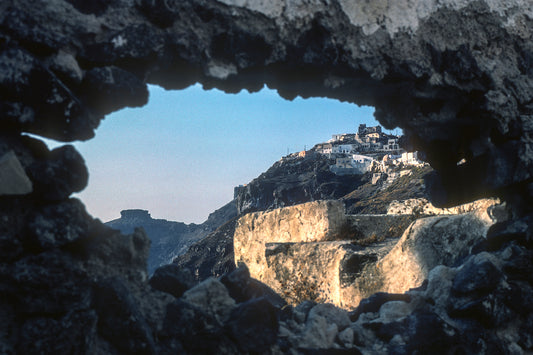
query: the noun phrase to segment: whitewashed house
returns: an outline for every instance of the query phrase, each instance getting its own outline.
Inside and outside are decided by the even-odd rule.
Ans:
[[[327,154],[331,154],[333,145],[330,143],[322,143],[316,145],[316,151],[317,153],[326,155]]]
[[[353,166],[362,173],[369,171],[374,160],[373,158],[367,156],[355,154],[351,156],[353,161]]]
[[[425,163],[418,158],[418,152],[406,152],[402,154],[399,160],[399,162],[400,162],[406,165],[422,165]]]
[[[343,154],[350,154],[354,148],[353,145],[349,144],[343,144],[341,145],[336,145],[332,147],[332,153]]]
[[[400,149],[398,141],[398,139],[388,139],[387,144],[383,145],[383,150],[386,151],[393,151],[398,150]]]

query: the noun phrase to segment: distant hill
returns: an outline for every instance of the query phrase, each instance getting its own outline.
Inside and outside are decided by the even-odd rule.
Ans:
[[[136,227],[143,227],[151,241],[151,245],[150,254],[148,260],[148,271],[150,275],[159,266],[171,263],[174,258],[186,252],[191,245],[204,238],[223,224],[229,220],[237,216],[237,211],[234,200],[209,215],[208,219],[203,224],[187,224],[179,222],[168,221],[164,219],[153,219],[147,210],[134,209],[121,211],[121,218],[106,223],[109,227],[120,230],[123,233],[131,233]]]

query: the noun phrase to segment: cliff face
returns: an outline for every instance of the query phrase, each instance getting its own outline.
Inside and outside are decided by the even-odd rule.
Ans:
[[[343,200],[347,211],[351,214],[361,213],[372,214],[385,214],[389,205],[394,200],[403,200],[411,198],[427,198],[428,194],[424,180],[430,176],[433,171],[430,167],[412,167],[397,168],[396,174],[401,170],[407,174],[387,182],[387,174],[375,184],[372,183],[372,173],[367,173],[360,175],[336,175],[330,171],[330,166],[336,161],[320,154],[311,155],[305,158],[285,158],[275,163],[265,172],[237,191],[236,200],[239,214],[285,207],[313,201],[339,199]]]
[[[3,321],[0,331],[1,353],[114,353],[283,352],[341,348],[356,352],[411,353],[461,352],[466,353],[519,353],[533,350],[531,305],[533,158],[531,151],[533,86],[533,15],[529,0],[357,1],[204,1],[115,0],[91,2],[58,0],[36,3],[29,0],[9,0],[0,2],[0,156],[3,184],[0,197],[0,311]],[[85,187],[89,176],[82,157],[69,145],[49,151],[39,139],[25,136],[24,132],[64,141],[90,139],[104,115],[124,107],[145,105],[148,97],[146,82],[177,90],[197,82],[230,92],[259,90],[266,84],[285,98],[323,96],[376,107],[376,117],[386,128],[401,127],[408,136],[404,145],[424,152],[437,173],[427,181],[435,205],[454,205],[484,196],[498,196],[508,203],[513,219],[493,226],[482,241],[456,266],[438,266],[429,272],[426,285],[401,297],[379,294],[365,301],[352,316],[328,306],[305,304],[288,311],[242,271],[223,282],[208,280],[180,298],[154,290],[146,282],[145,265],[149,241],[140,230],[128,236],[110,230],[88,216],[82,204],[69,196]]]
[[[221,226],[201,240],[195,243],[183,254],[175,258],[172,262],[179,267],[187,269],[193,273],[195,280],[202,281],[210,277],[218,277],[234,270],[236,266],[235,264],[233,239],[237,217],[235,217]]]
[[[275,163],[268,170],[239,190],[236,198],[239,214],[278,208],[319,200],[337,199],[352,191],[361,184],[361,177],[356,175],[348,176],[337,176],[329,170],[329,166],[335,162],[321,155],[315,155],[310,157],[303,158],[283,159]]]

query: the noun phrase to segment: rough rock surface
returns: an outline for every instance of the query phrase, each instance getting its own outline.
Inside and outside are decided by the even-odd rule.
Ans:
[[[192,271],[194,276],[197,281],[202,281],[210,277],[217,277],[235,270],[233,239],[237,217],[224,224],[204,238],[194,244],[188,249],[186,253],[175,258],[172,262],[178,266]]]
[[[99,2],[95,7],[64,0],[48,4],[39,11],[32,11],[31,1],[3,2],[1,18],[3,75],[0,86],[5,98],[2,105],[3,126],[14,131],[26,131],[64,140],[90,138],[103,115],[121,107],[143,105],[147,99],[146,81],[172,88],[182,88],[196,81],[231,92],[241,89],[258,90],[266,83],[285,97],[324,95],[376,107],[376,117],[387,127],[400,126],[409,137],[407,144],[424,152],[441,177],[432,184],[440,203],[451,204],[481,194],[529,193],[526,185],[531,176],[531,157],[528,150],[533,93],[531,89],[531,8],[526,0],[411,2],[380,2],[366,6],[338,0],[326,5],[318,1],[276,2],[216,1],[193,0],[180,2],[137,1],[137,5],[120,1]],[[466,164],[456,165],[464,157]]]
[[[111,0],[101,1],[55,0],[51,1],[9,0],[0,2],[0,156],[13,151],[34,188],[28,195],[0,196],[0,316],[0,353],[235,353],[271,351],[313,353],[316,349],[374,353],[520,353],[533,351],[532,264],[532,185],[533,11],[529,0],[472,0],[351,2],[346,0],[207,1]],[[257,301],[235,308],[222,326],[210,310],[149,288],[146,281],[147,237],[139,231],[124,237],[89,217],[80,203],[68,197],[87,185],[87,170],[81,156],[69,145],[49,151],[40,140],[22,135],[27,132],[63,141],[91,138],[103,115],[126,106],[142,106],[147,100],[146,82],[177,90],[197,82],[233,93],[244,88],[254,92],[267,84],[286,98],[324,96],[376,107],[376,116],[386,128],[401,127],[407,135],[406,147],[424,151],[436,173],[428,182],[435,206],[450,206],[493,195],[508,203],[513,218],[493,227],[461,265],[431,269],[426,285],[409,293],[411,300],[377,301],[377,310],[363,313],[344,330],[340,323],[322,315],[310,316],[313,304],[285,311]],[[259,309],[263,312],[260,319],[249,316]],[[322,338],[322,344],[305,341]]]
[[[486,238],[488,229],[499,220],[490,214],[490,207],[465,214],[428,217],[419,219],[411,224],[397,244],[383,259],[379,260],[373,273],[376,279],[383,278],[379,292],[401,293],[413,288],[421,286],[431,270],[438,265],[453,266],[470,254],[475,246]]]
[[[362,299],[369,296],[378,290],[372,287],[357,287],[364,286],[364,280],[355,285],[358,279],[368,277],[362,271],[370,265],[374,265],[378,260],[386,255],[394,246],[397,239],[371,244],[362,248],[348,241],[292,243],[266,243],[265,261],[267,267],[259,279],[280,294],[292,305],[296,305],[305,300],[323,303],[329,303],[345,309],[354,309]]]
[[[14,153],[10,151],[0,158],[0,195],[24,195],[32,192],[33,188],[32,184],[21,165],[18,159]]]
[[[238,190],[236,201],[239,214],[273,209],[300,204],[312,201],[338,199],[358,188],[362,183],[362,176],[340,176],[331,172],[329,166],[336,162],[320,154],[315,154],[302,158],[282,159],[274,164],[265,172]]]
[[[493,206],[497,205],[500,201],[497,199],[483,199],[457,206],[448,208],[438,208],[426,199],[422,198],[415,198],[402,201],[392,201],[387,210],[387,214],[406,214],[425,215],[460,214],[474,212],[481,210],[485,211]]]
[[[343,201],[333,201],[319,201],[263,212],[250,213],[238,219],[233,239],[234,243],[235,264],[245,264],[249,268],[251,276],[266,284],[279,293],[291,304],[295,305],[305,300],[330,303],[347,309],[356,307],[361,299],[381,289],[365,279],[374,280],[366,271],[389,252],[413,219],[411,216],[375,215],[363,215],[349,216],[345,215]]]
[[[329,166],[332,162],[324,156],[311,154],[304,158],[286,157],[275,163],[265,172],[245,186],[237,188],[235,202],[243,213],[251,211],[265,211],[325,199],[340,199],[350,214],[366,214],[356,223],[361,235],[371,235],[372,231],[378,236],[388,236],[395,234],[394,229],[406,228],[401,221],[396,228],[388,222],[397,223],[396,218],[387,219],[379,216],[379,223],[375,223],[370,215],[386,213],[388,206],[397,199],[417,197],[427,197],[423,177],[432,171],[429,167],[419,168],[408,168],[410,173],[395,180],[393,184],[387,187],[371,183],[372,173],[359,176],[339,176],[330,172]],[[236,221],[232,220],[190,247],[185,254],[177,256],[173,263],[192,270],[196,277],[200,281],[212,276],[217,277],[234,269],[233,236]],[[407,213],[403,207],[401,214]],[[364,230],[370,228],[370,234]]]
[[[335,236],[341,232],[342,228],[346,226],[346,220],[342,203],[338,201],[318,201],[274,210],[267,212],[255,212],[241,217],[237,222],[234,237],[234,248],[235,262],[238,266],[241,262],[250,269],[251,276],[263,281],[268,268],[265,259],[266,243],[285,242],[316,242],[336,239]]]

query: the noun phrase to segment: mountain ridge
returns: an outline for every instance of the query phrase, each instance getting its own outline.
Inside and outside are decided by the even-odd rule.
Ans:
[[[152,274],[157,267],[167,264],[170,264],[175,257],[186,252],[189,247],[196,242],[202,239],[214,231],[228,219],[236,217],[236,209],[234,201],[232,201],[212,212],[203,223],[199,224],[192,223],[188,224],[181,222],[171,221],[164,219],[155,219],[151,217],[149,211],[140,209],[121,210],[121,218],[116,219],[105,223],[109,227],[119,230],[123,233],[133,233],[134,229],[142,226],[151,241],[151,247],[147,263],[148,273]]]

